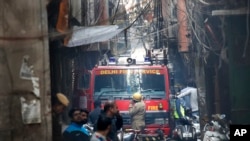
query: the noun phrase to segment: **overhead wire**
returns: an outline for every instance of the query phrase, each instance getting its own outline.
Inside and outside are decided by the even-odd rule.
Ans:
[[[143,15],[141,14],[145,14],[144,13],[148,8],[150,5],[150,3],[154,0],[150,0],[150,1],[146,3],[146,5],[141,9],[142,10],[138,12],[140,13],[136,16],[135,20],[122,30],[124,30],[124,31],[128,29],[133,26],[136,21]],[[137,6],[140,4],[136,4]],[[112,17],[111,18],[112,20]]]
[[[116,9],[115,10],[114,16],[113,16],[111,24],[113,24],[115,20],[116,14],[117,14],[120,3],[120,0],[118,0]]]
[[[145,10],[150,6],[150,3],[154,0],[151,0],[151,1],[146,4],[146,5],[140,12],[133,22],[125,28],[125,30],[129,28],[139,19],[142,14],[144,14]]]
[[[167,28],[164,28],[158,31],[149,33],[147,35],[143,36],[133,36],[132,40],[133,39],[134,40],[135,39],[139,39],[143,37],[145,37],[151,35],[156,35],[157,33],[161,33],[168,29],[169,28],[176,27],[174,26],[180,25],[178,24],[184,21],[186,21],[186,19],[182,19],[182,21],[180,21],[176,24],[170,27],[169,25]],[[139,35],[139,34],[134,33],[130,32],[130,34]],[[170,16],[169,13],[168,15]],[[113,38],[112,40],[114,40]]]
[[[57,32],[53,32],[48,34],[37,36],[33,36],[27,37],[29,36],[23,37],[0,37],[0,40],[27,40],[42,39],[47,36],[51,38],[51,39],[55,39],[55,38],[64,36],[73,32],[73,30],[69,31],[67,33],[63,34]],[[147,6],[149,6],[149,3],[153,2],[152,1],[152,0],[144,7],[144,10],[140,12],[140,13],[134,21],[128,26],[125,28],[127,29],[131,27],[145,11]],[[101,12],[96,12],[99,13],[98,17],[97,18],[97,19],[93,25],[95,25],[100,17],[101,14],[100,14],[103,10],[103,7],[98,10],[102,9],[101,10]],[[149,35],[153,35],[158,33],[156,32],[152,32],[152,33],[147,34]],[[139,4],[137,4],[131,7],[130,8],[130,9],[134,8]],[[158,32],[164,32],[165,29],[168,29],[166,28],[163,29]],[[138,37],[142,38],[140,37],[146,37],[144,36],[138,36]],[[193,20],[192,20],[192,21],[196,22]],[[193,29],[192,29],[193,31],[195,30]],[[168,15],[170,16],[169,13]],[[178,21],[181,22],[183,21]],[[207,47],[206,44],[205,46]],[[179,8],[178,10],[180,10]],[[176,25],[178,25],[177,23]]]
[[[154,35],[158,33],[156,32],[161,32],[161,33],[167,30],[168,29],[176,26],[180,24],[175,24],[169,27],[164,28],[158,31],[153,32],[146,34],[148,35],[138,36],[134,36],[133,39],[139,38],[138,39],[142,37],[145,37],[149,35]],[[139,35],[137,34],[132,32],[128,32],[135,35]]]
[[[190,26],[197,40],[202,46],[203,48],[211,51],[217,55],[220,55],[215,52],[214,51],[214,50],[210,48],[212,47],[210,47],[204,43],[202,41],[197,34],[196,28],[195,30],[194,28],[192,25]],[[194,22],[195,24],[195,25],[199,26],[199,24],[197,24],[197,23],[193,18],[189,11],[188,6],[187,8],[187,3],[186,6],[187,12],[186,12],[182,10],[177,8],[177,10],[179,10],[186,13],[187,17],[189,20],[190,21]],[[203,33],[206,37],[205,31],[204,33],[203,28],[200,27],[200,31],[202,31],[199,33]]]
[[[72,34],[73,32],[78,30],[80,29],[75,30],[72,29],[68,30],[68,31],[64,33],[60,33],[53,31],[55,32],[46,33],[42,35],[38,35],[22,36],[7,36],[9,37],[4,36],[0,36],[0,40],[12,41],[16,41],[21,40],[19,41],[26,40],[43,40],[41,39],[49,37],[52,40]],[[95,23],[87,26],[94,26],[96,25],[98,21],[101,22],[106,21],[104,20],[109,20],[113,17],[107,18],[109,19],[105,19],[102,21],[99,21],[99,20],[103,11],[104,7],[101,8],[102,11],[96,12],[99,13],[99,14],[95,22],[93,22]],[[134,23],[137,19],[136,20],[132,22],[129,26],[124,29],[126,29],[130,28]],[[140,4],[137,4],[131,7],[129,8],[131,9],[135,8],[135,7]],[[141,3],[145,3],[144,4],[148,1],[144,0],[145,1],[147,1]],[[140,15],[138,17],[142,15],[142,13],[140,13]],[[154,0],[149,1],[151,2]],[[122,22],[125,23],[125,22],[126,21]],[[118,23],[121,24],[123,23]]]
[[[100,5],[100,0],[98,2],[99,2],[99,4],[98,5],[94,5],[99,7],[97,10],[100,10],[100,11],[95,11],[95,13],[98,13],[98,15],[94,23],[94,25],[96,25],[100,18],[104,10],[104,6],[102,6]],[[102,22],[101,20],[100,22]],[[100,8],[100,9],[99,8]],[[96,10],[96,9],[95,10]]]

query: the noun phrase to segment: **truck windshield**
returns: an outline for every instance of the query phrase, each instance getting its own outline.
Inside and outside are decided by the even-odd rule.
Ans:
[[[145,97],[150,99],[155,98],[159,99],[164,98],[166,97],[165,88],[164,74],[157,73],[151,74],[145,74],[145,72],[141,71],[133,71],[133,69],[131,74],[131,71],[126,71],[126,73],[118,74],[102,74],[96,75],[95,79],[94,92],[94,97],[104,99],[115,100],[116,98],[121,99],[126,99],[130,98],[131,94],[135,93],[136,92],[141,92]]]

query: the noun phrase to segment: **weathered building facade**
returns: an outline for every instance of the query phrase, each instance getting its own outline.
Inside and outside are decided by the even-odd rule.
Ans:
[[[199,0],[195,1],[175,0],[170,1],[164,1],[165,3],[163,10],[165,25],[168,29],[167,35],[168,37],[169,49],[173,51],[170,55],[171,60],[174,60],[176,82],[181,83],[181,79],[192,79],[196,82],[199,94],[199,102],[201,110],[200,112],[201,118],[205,117],[209,117],[213,114],[218,113],[223,113],[236,124],[249,124],[250,120],[249,119],[249,89],[247,85],[250,81],[248,73],[249,73],[249,25],[249,0],[233,1],[222,0],[218,1],[214,0]],[[184,25],[187,25],[186,31],[181,31]],[[188,49],[182,44],[185,44],[188,43]],[[178,62],[176,58],[182,58]],[[183,24],[184,21],[188,24]],[[185,15],[179,15],[181,13]],[[177,18],[181,16],[183,18]]]
[[[249,83],[250,79],[249,28],[249,0],[174,0],[146,0],[131,7],[126,7],[125,3],[132,3],[137,1],[123,0],[119,1],[111,0],[78,1],[62,0],[50,0],[48,4],[53,3],[51,9],[46,9],[47,3],[43,1],[8,1],[0,0],[0,11],[1,15],[0,26],[0,101],[0,140],[11,141],[51,141],[52,125],[50,109],[51,101],[51,96],[58,92],[66,93],[71,102],[70,107],[79,105],[77,89],[82,88],[78,84],[78,79],[83,71],[90,69],[106,54],[120,54],[130,49],[128,43],[129,37],[126,29],[121,44],[118,39],[107,42],[91,44],[72,48],[68,48],[64,46],[65,33],[70,33],[73,25],[88,26],[107,24],[119,24],[133,16],[131,22],[122,23],[129,28],[137,17],[136,25],[144,24],[140,31],[147,31],[146,35],[138,31],[138,38],[142,41],[149,40],[152,48],[168,47],[169,63],[173,64],[170,78],[174,79],[173,87],[178,84],[185,85],[188,80],[192,80],[196,82],[199,94],[200,114],[202,118],[215,113],[224,113],[236,124],[250,124],[250,113],[249,109],[250,91]],[[70,8],[65,11],[70,19],[61,19],[62,23],[58,24],[58,18],[60,14],[60,1]],[[32,110],[38,111],[29,119],[28,106]],[[65,111],[62,118],[65,123],[70,122]],[[147,3],[150,8],[146,11]],[[134,15],[129,15],[131,11]]]
[[[0,3],[1,6],[0,11],[1,18],[0,23],[0,102],[0,140],[3,141],[51,141],[51,128],[50,97],[50,80],[49,57],[48,41],[47,22],[45,3],[43,0],[37,1],[27,0],[29,1],[9,1],[1,0]]]

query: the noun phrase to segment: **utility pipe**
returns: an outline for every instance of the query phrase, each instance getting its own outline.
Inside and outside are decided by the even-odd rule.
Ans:
[[[187,36],[189,34],[188,31],[188,25],[187,21],[188,22],[187,18],[186,1],[184,0],[178,0],[177,3],[177,18],[179,25],[178,34],[178,38],[179,52],[188,52],[189,50],[188,48],[189,44],[189,40]]]

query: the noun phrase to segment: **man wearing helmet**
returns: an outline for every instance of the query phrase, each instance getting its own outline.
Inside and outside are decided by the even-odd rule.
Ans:
[[[68,108],[69,103],[70,103],[68,99],[65,95],[61,93],[57,93],[55,97],[52,97],[52,133],[53,131],[52,136],[53,141],[61,141],[62,133],[61,135],[62,130],[61,119],[61,115],[65,110],[67,106]]]
[[[146,111],[145,108],[145,104],[142,99],[142,95],[139,93],[135,93],[134,95],[133,93],[131,104],[130,102],[129,109],[129,115],[131,116],[131,120],[132,128],[136,130],[142,130],[145,126],[145,115]]]

